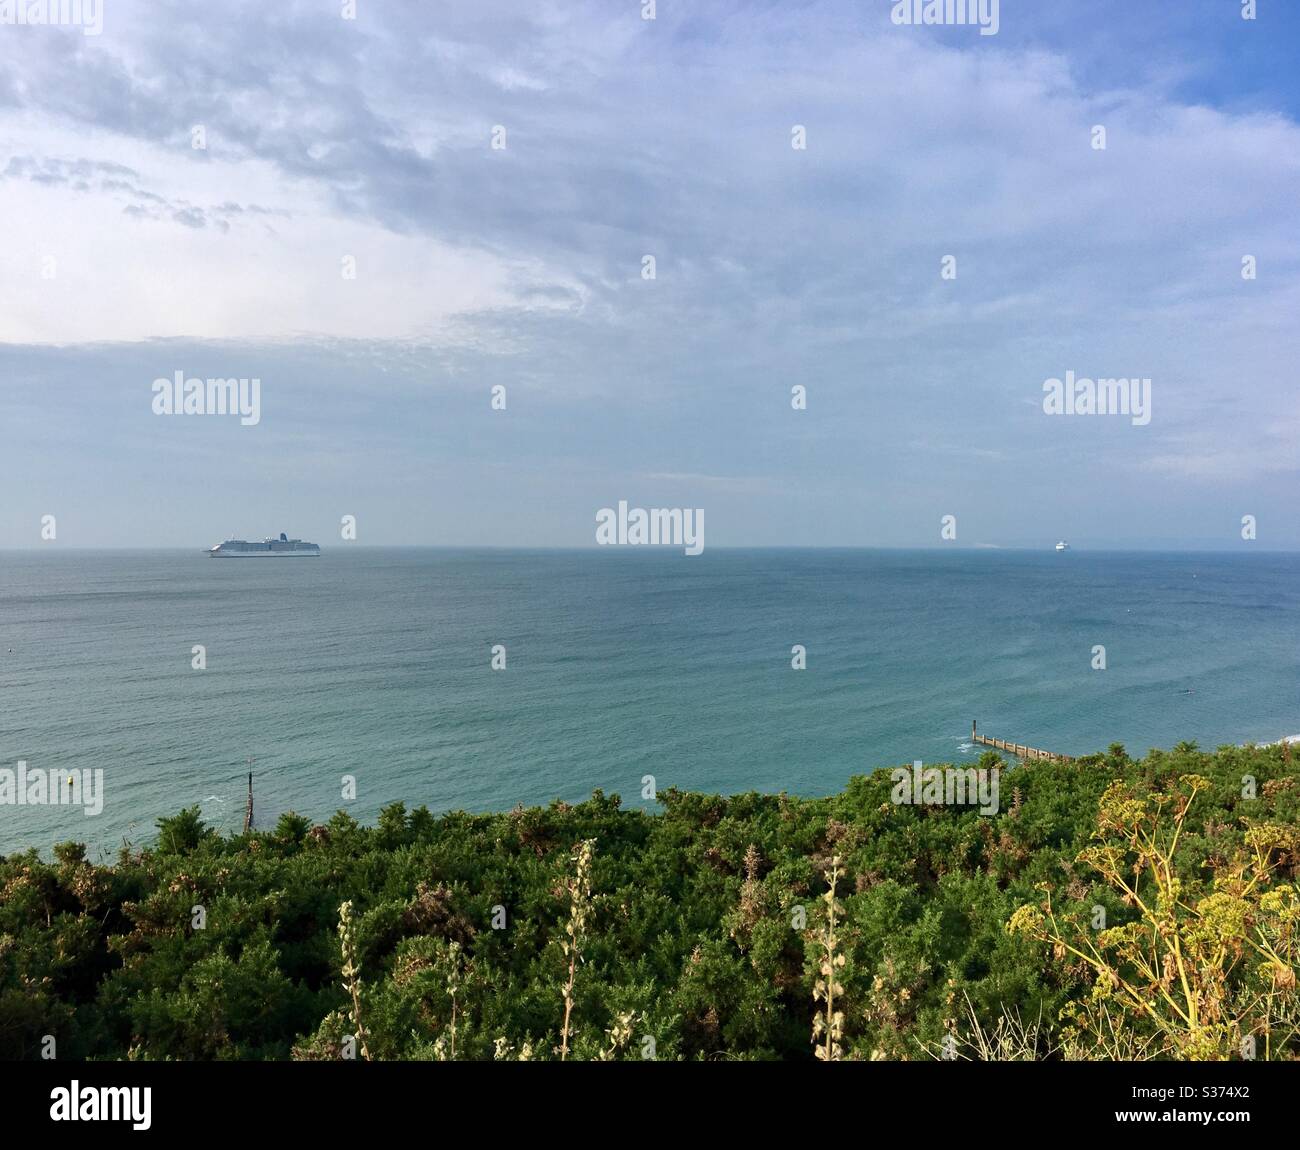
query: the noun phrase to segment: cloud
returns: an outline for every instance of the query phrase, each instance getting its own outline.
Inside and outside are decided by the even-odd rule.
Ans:
[[[761,512],[762,483],[788,493],[839,491],[871,532],[902,542],[960,494],[1005,507],[980,535],[1018,531],[1016,492],[1049,476],[1069,500],[1141,498],[1196,514],[1178,487],[1270,481],[1288,468],[1300,297],[1300,133],[1280,83],[1264,92],[1228,37],[1260,31],[1215,24],[1195,43],[1121,4],[1070,14],[1005,9],[997,38],[891,26],[886,13],[858,3],[661,5],[656,21],[640,20],[639,6],[504,0],[494,5],[360,6],[356,22],[316,3],[113,6],[99,38],[32,29],[0,80],[0,216],[23,221],[0,253],[0,340],[17,347],[138,342],[145,372],[157,338],[299,350],[299,374],[312,374],[322,353],[359,361],[357,378],[333,380],[330,396],[363,396],[377,376],[411,390],[478,397],[503,382],[537,438],[513,445],[532,465],[595,474],[691,477],[739,503],[740,539],[822,523],[790,493],[784,521]],[[1151,377],[1156,411],[1150,428],[1043,416],[1041,381],[1065,373]],[[420,446],[378,420],[366,430],[394,456]],[[789,387],[808,386],[808,412],[791,414]],[[1258,257],[1259,279],[1241,279],[1243,255]],[[939,278],[943,256],[956,256],[957,280]],[[1107,150],[1091,148],[1091,127],[1106,125]],[[793,126],[806,128],[807,150],[791,148]],[[871,506],[887,494],[900,521]]]

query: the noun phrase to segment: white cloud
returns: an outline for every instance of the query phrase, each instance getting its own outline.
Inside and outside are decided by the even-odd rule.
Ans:
[[[154,337],[249,339],[284,338],[306,333],[344,337],[393,339],[436,338],[456,316],[519,304],[520,294],[548,281],[536,263],[446,244],[429,234],[399,234],[369,218],[340,215],[323,188],[303,179],[286,179],[269,162],[253,158],[201,162],[129,141],[100,137],[74,157],[59,155],[28,133],[10,133],[4,155],[32,158],[31,171],[60,174],[56,183],[18,173],[0,180],[0,219],[21,220],[0,251],[0,275],[8,303],[0,312],[0,341],[25,344],[131,341]],[[129,174],[76,176],[89,163],[126,165]],[[355,260],[356,279],[343,278],[343,257]]]

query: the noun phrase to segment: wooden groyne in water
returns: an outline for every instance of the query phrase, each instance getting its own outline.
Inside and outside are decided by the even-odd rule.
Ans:
[[[1073,762],[1075,757],[1047,751],[995,738],[988,737],[977,733],[977,723],[973,719],[971,738],[973,743],[1002,750],[1025,760],[1043,760],[1059,762]]]

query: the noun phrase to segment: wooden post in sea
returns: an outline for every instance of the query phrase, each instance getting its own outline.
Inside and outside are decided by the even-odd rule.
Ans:
[[[971,736],[972,742],[975,742],[977,736],[976,733],[977,724],[976,720],[972,720],[972,734]]]
[[[248,775],[248,794],[245,818],[244,823],[244,832],[247,833],[252,829],[254,812],[253,801],[252,772],[250,768]],[[253,760],[249,760],[250,767]]]

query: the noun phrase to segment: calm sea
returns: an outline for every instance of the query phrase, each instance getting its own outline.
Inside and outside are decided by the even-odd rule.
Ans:
[[[642,775],[690,790],[828,793],[874,767],[971,759],[970,722],[977,717],[984,732],[1065,753],[1084,754],[1122,741],[1133,753],[1190,739],[1206,746],[1277,739],[1300,730],[1300,555],[709,550],[698,557],[647,549],[540,552],[329,548],[321,559],[214,561],[197,552],[0,552],[0,767],[104,769],[105,809],[90,819],[77,807],[0,806],[0,853],[77,838],[99,851],[152,837],[155,819],[196,802],[213,825],[238,830],[244,809],[246,759],[254,759],[257,822],[264,827],[289,808],[321,820],[343,805],[364,822],[394,799],[435,809],[495,810],[586,796],[597,786],[639,804]],[[791,670],[792,645],[807,648],[807,670]],[[356,801],[342,802],[342,776],[356,776]],[[506,670],[491,670],[491,648],[505,646]],[[193,646],[206,647],[206,670],[191,669]],[[1104,645],[1107,670],[1092,670],[1094,645]]]

